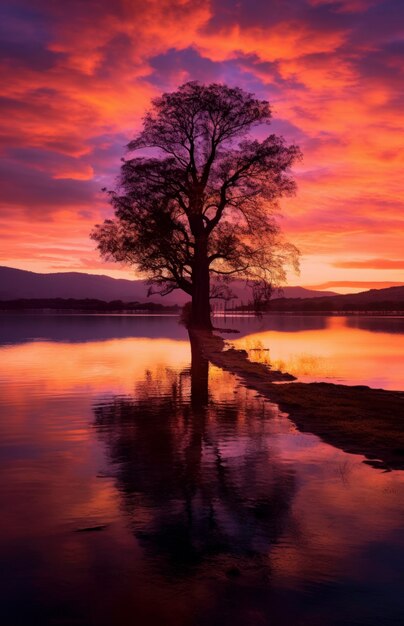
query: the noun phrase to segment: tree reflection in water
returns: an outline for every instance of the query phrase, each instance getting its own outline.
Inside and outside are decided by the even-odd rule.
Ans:
[[[241,388],[237,388],[234,379],[214,369],[209,380],[209,363],[200,353],[196,340],[191,335],[192,360],[191,369],[178,372],[161,368],[156,375],[146,372],[144,381],[136,387],[134,397],[116,396],[94,407],[97,430],[106,446],[132,530],[161,572],[169,576],[188,576],[193,572],[210,576],[231,576],[259,570],[265,577],[269,572],[269,556],[271,545],[278,540],[286,522],[294,492],[294,476],[287,465],[280,463],[270,439],[270,413],[276,409]],[[226,381],[230,384],[225,394],[225,400],[220,400]]]

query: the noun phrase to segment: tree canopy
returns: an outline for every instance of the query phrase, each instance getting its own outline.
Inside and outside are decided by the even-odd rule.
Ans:
[[[196,82],[188,82],[171,93],[165,93],[154,100],[143,121],[143,129],[128,145],[130,157],[123,159],[117,189],[108,192],[116,216],[95,227],[92,234],[103,257],[135,266],[150,282],[151,288],[165,295],[179,288],[192,296],[192,317],[196,326],[210,326],[209,296],[220,296],[228,279],[241,278],[252,281],[258,291],[265,294],[270,286],[284,281],[287,264],[297,265],[298,251],[283,240],[277,219],[279,198],[295,193],[295,184],[289,170],[301,154],[296,145],[287,145],[282,137],[270,134],[261,139],[260,133],[250,134],[255,128],[271,122],[270,104],[239,88],[218,84],[203,85]]]

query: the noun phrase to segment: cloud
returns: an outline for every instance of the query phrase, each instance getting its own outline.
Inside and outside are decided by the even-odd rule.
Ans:
[[[10,242],[1,254],[24,264],[34,252],[23,247],[23,238],[40,238],[41,245],[65,255],[66,239],[72,237],[85,241],[86,257],[72,247],[65,264],[90,264],[98,271],[97,258],[87,238],[91,225],[107,216],[109,208],[99,189],[113,184],[126,143],[140,127],[142,115],[152,97],[189,79],[234,83],[270,100],[274,111],[274,131],[301,145],[305,159],[297,169],[298,197],[284,201],[286,235],[310,258],[326,254],[330,278],[339,279],[342,271],[348,276],[360,269],[370,281],[373,269],[381,269],[389,282],[393,266],[347,266],[357,253],[361,262],[401,258],[404,196],[402,130],[404,122],[404,43],[402,33],[404,5],[394,0],[297,0],[293,2],[258,0],[146,0],[142,3],[129,0],[71,0],[68,4],[44,0],[14,0],[1,9],[2,39],[0,145],[3,159],[0,233]]]
[[[404,260],[396,260],[375,258],[373,259],[358,260],[338,261],[333,263],[334,267],[346,269],[362,269],[383,270],[387,269],[398,270],[404,269]]]
[[[352,281],[347,280],[343,281],[329,281],[322,283],[314,285],[307,286],[307,288],[312,289],[320,290],[325,289],[342,288],[347,289],[360,289],[365,290],[386,288],[394,286],[400,286],[404,285],[404,282],[395,281]]]
[[[337,13],[362,13],[371,7],[378,3],[378,0],[309,0],[309,3],[313,6],[327,6],[333,11]]]
[[[12,215],[14,211],[25,213],[32,220],[37,220],[49,219],[50,214],[55,213],[63,209],[71,209],[76,212],[81,208],[89,208],[95,200],[97,187],[95,182],[80,176],[78,170],[69,175],[67,171],[62,175],[56,176],[32,167],[21,168],[20,163],[10,160],[3,160],[0,166],[0,178],[2,185],[2,195],[1,204],[3,208],[3,218],[5,213]]]

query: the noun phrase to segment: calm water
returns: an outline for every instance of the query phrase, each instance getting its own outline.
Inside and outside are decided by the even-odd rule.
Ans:
[[[234,377],[198,360],[190,368],[191,352],[186,332],[173,317],[70,316],[23,316],[1,316],[0,339],[0,385],[1,595],[1,625],[190,626],[208,625],[279,626],[402,625],[404,621],[404,472],[383,472],[364,464],[362,456],[345,454],[311,434],[298,432],[291,420],[274,405],[239,385]],[[304,380],[335,380],[403,390],[404,318],[270,317],[262,319],[229,319],[225,323],[242,331],[230,338],[250,351],[252,357],[284,366]]]

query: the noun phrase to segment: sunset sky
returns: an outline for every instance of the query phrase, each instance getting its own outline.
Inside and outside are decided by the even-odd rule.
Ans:
[[[11,0],[0,12],[2,34],[1,161],[1,205],[0,224],[2,244],[0,264],[42,272],[81,271],[133,278],[134,272],[100,260],[88,235],[93,225],[112,213],[101,188],[113,184],[127,143],[140,127],[141,117],[151,98],[188,80],[224,82],[244,88],[271,102],[274,116],[273,130],[301,147],[305,157],[295,170],[299,193],[283,202],[283,228],[288,239],[299,247],[303,255],[301,277],[291,275],[289,283],[345,291],[404,284],[404,174],[404,2],[400,0],[176,0],[35,0]]]

